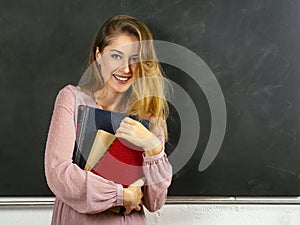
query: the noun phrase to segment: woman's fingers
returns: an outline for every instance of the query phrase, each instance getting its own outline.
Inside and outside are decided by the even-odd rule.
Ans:
[[[130,134],[130,130],[128,128],[124,127],[120,127],[116,130],[116,134],[124,134],[122,133],[126,134]]]
[[[133,210],[140,211],[142,207],[143,192],[140,186],[128,186],[128,187],[123,189],[124,193],[124,195],[123,206],[125,207],[125,211],[124,214],[128,215]]]
[[[121,122],[122,123],[132,124],[133,125],[137,123],[137,121],[129,117],[125,117]]]
[[[139,211],[143,208],[142,207],[140,204],[138,205],[134,208],[134,210]]]
[[[125,119],[127,119],[127,118],[126,118],[122,120],[122,122],[121,122],[119,127],[116,131],[116,133],[120,133],[131,134],[134,128],[135,124],[127,121]],[[128,118],[128,120],[129,119],[131,118]]]
[[[152,150],[158,148],[161,144],[160,140],[139,122],[132,119],[128,117],[127,117],[122,120],[122,121],[119,128],[116,131],[116,137],[124,139],[132,144],[140,147],[144,149],[145,150]]]
[[[131,128],[137,124],[137,121],[134,120],[128,117],[127,117],[123,119],[120,124],[120,127],[129,128],[127,129]]]
[[[142,205],[138,205],[134,207],[126,207],[125,210],[124,214],[127,215],[128,215],[133,211],[131,210],[140,211],[142,209]]]
[[[125,207],[125,212],[124,213],[125,215],[129,215],[132,210],[131,208],[127,207]]]

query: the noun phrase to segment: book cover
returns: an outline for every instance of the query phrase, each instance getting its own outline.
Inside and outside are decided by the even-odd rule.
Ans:
[[[86,162],[84,169],[90,171],[94,168],[102,157],[111,146],[115,140],[116,138],[114,135],[102,130],[98,130],[95,137],[93,144]]]
[[[114,112],[86,106],[80,105],[78,109],[76,140],[73,155],[73,162],[80,166],[83,169],[88,170],[98,175],[115,182],[121,184],[126,187],[143,176],[142,163],[143,165],[143,150],[135,146],[129,145],[114,136],[115,132],[124,118],[128,116],[138,121],[138,117],[129,115],[124,113]],[[141,120],[140,122],[147,128],[149,129],[149,120]]]

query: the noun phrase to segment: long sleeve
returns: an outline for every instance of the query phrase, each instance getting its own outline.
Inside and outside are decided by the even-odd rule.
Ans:
[[[171,183],[172,175],[172,167],[168,160],[163,147],[163,150],[157,155],[150,157],[144,157],[144,163],[143,168],[146,181],[144,189],[144,204],[149,211],[153,212],[159,209],[164,205],[167,198],[167,190]],[[162,129],[157,129],[151,130],[161,141],[164,147],[165,140]]]
[[[169,162],[165,153],[162,152],[158,155],[153,157],[145,158],[144,161],[144,174],[146,178],[146,184],[144,190],[144,203],[147,209],[151,212],[153,212],[159,209],[164,205],[167,198],[167,190],[171,182],[172,174],[172,168]]]
[[[58,198],[80,213],[94,214],[105,210],[114,206],[118,206],[123,204],[123,190],[122,186],[113,182],[100,177],[90,172],[82,170],[76,165],[72,163],[72,158],[76,134],[75,131],[74,115],[75,105],[75,96],[74,87],[68,86],[61,90],[57,96],[51,121],[46,145],[45,158],[45,170],[47,182],[50,188],[57,198]]]

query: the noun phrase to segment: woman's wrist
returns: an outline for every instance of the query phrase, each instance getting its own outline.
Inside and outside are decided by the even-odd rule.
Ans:
[[[163,148],[161,144],[160,145],[154,148],[155,149],[145,150],[144,153],[145,157],[150,157],[160,154]]]

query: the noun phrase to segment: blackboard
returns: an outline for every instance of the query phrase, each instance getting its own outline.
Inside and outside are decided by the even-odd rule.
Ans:
[[[168,78],[184,90],[190,99],[197,113],[197,119],[188,134],[196,134],[196,147],[191,150],[189,145],[178,150],[184,159],[188,153],[187,161],[175,172],[169,192],[169,196],[298,196],[300,192],[300,144],[299,140],[300,122],[300,2],[293,0],[184,0],[143,1],[123,0],[119,1],[99,0],[67,0],[63,1],[19,0],[6,1],[2,0],[0,10],[0,87],[1,108],[0,125],[0,196],[52,196],[45,181],[43,164],[45,144],[55,97],[59,89],[68,84],[77,84],[86,66],[89,49],[96,31],[103,22],[110,17],[119,14],[128,14],[138,17],[147,23],[153,32],[154,38],[186,48],[202,60],[199,67],[215,75],[210,77],[216,86],[209,86],[212,90],[206,90],[185,70],[169,64],[165,61],[162,65]],[[170,134],[170,139],[166,147],[167,152],[171,157],[182,135],[183,120],[175,105],[170,104],[171,113],[168,121]],[[223,139],[221,134],[219,139],[220,145],[215,158],[206,168],[199,169],[199,165],[209,141],[213,130],[222,133],[225,128]],[[214,117],[207,92],[218,90],[214,87],[219,87],[222,94],[217,96],[220,102],[224,101],[225,121],[220,121],[220,127],[213,125]],[[182,98],[182,105],[188,113],[190,105]],[[182,59],[183,64],[189,69],[189,62]],[[170,58],[177,56],[170,53]]]

